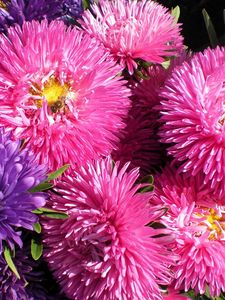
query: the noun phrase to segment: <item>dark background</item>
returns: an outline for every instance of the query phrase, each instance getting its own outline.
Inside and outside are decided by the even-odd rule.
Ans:
[[[169,8],[179,6],[181,11],[179,22],[183,23],[183,28],[182,33],[184,37],[186,45],[193,50],[197,51],[205,48],[210,45],[209,40],[204,21],[202,14],[202,9],[205,8],[210,17],[216,31],[217,35],[219,39],[220,45],[225,45],[225,23],[224,18],[225,0],[199,0],[201,1],[193,0],[159,0],[158,2]]]

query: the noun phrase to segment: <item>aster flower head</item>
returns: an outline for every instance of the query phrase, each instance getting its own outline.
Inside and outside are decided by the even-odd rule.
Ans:
[[[9,134],[5,134],[2,129],[0,131],[0,209],[0,254],[2,251],[2,242],[6,241],[12,249],[14,244],[15,243],[22,246],[22,242],[18,230],[22,228],[33,230],[33,225],[37,220],[36,216],[31,212],[34,210],[45,205],[45,200],[46,196],[42,193],[30,193],[28,190],[34,187],[44,180],[46,169],[42,166],[38,166],[34,159],[27,150],[20,151],[20,142],[11,140]]]
[[[101,0],[98,4],[94,3],[91,7],[93,11],[84,11],[82,26],[87,33],[101,41],[106,48],[112,53],[116,61],[118,60],[123,67],[127,67],[130,74],[137,68],[137,60],[143,60],[155,64],[162,63],[165,57],[176,55],[182,48],[182,39],[179,26],[167,10],[167,9],[153,1],[145,0],[141,1],[123,0]]]
[[[201,53],[194,54],[193,58],[184,63],[173,72],[171,78],[167,81],[162,93],[161,109],[163,126],[160,134],[163,142],[173,144],[168,148],[168,152],[180,166],[179,170],[186,173],[190,176],[195,176],[201,173],[204,177],[204,182],[218,193],[222,195],[225,191],[225,158],[224,154],[225,138],[224,116],[225,110],[224,104],[225,90],[224,80],[225,68],[225,47],[212,49],[208,49]]]
[[[7,32],[7,27],[16,24],[22,25],[24,21],[41,20],[45,18],[50,21],[56,19],[61,19],[67,22],[71,19],[76,19],[80,17],[83,11],[82,2],[81,0],[2,0],[0,3],[0,32]]]
[[[3,300],[47,300],[48,298],[47,294],[42,284],[43,278],[45,278],[45,274],[38,270],[38,266],[39,262],[33,261],[29,255],[30,247],[25,246],[21,249],[16,248],[15,255],[12,259],[19,275],[19,277],[12,271],[1,255],[0,256],[0,292],[1,290],[0,299]]]
[[[141,185],[133,185],[139,176],[138,168],[126,173],[127,165],[120,169],[118,162],[114,167],[111,160],[107,158],[82,167],[79,173],[75,172],[69,176],[65,176],[62,181],[57,184],[55,191],[50,194],[49,206],[60,211],[68,212],[69,218],[65,220],[53,220],[43,221],[44,229],[44,239],[46,246],[46,259],[63,289],[70,298],[84,300],[90,299],[111,300],[128,299],[132,300],[145,299],[162,299],[158,284],[168,283],[171,275],[167,267],[173,261],[165,247],[165,243],[168,243],[167,238],[152,238],[156,235],[162,233],[161,229],[154,229],[145,225],[159,217],[155,210],[148,205],[149,193],[136,193]]]
[[[225,269],[225,206],[221,203],[221,199],[216,198],[215,194],[211,192],[207,186],[203,184],[203,180],[202,176],[188,178],[182,174],[178,174],[177,170],[173,167],[167,167],[162,174],[155,178],[155,186],[154,195],[152,202],[159,205],[164,205],[168,210],[162,219],[165,226],[173,232],[175,240],[171,245],[171,249],[175,254],[179,255],[179,259],[173,269],[175,276],[174,285],[175,289],[188,291],[190,289],[194,289],[197,293],[204,294],[208,285],[211,296],[219,296],[221,291],[225,292],[225,279],[224,275]]]
[[[50,171],[54,171],[66,163],[81,164],[88,159],[92,159],[101,155],[108,155],[115,146],[119,136],[119,131],[124,127],[123,118],[127,113],[130,104],[129,97],[130,91],[124,84],[125,82],[117,75],[121,70],[101,47],[90,37],[75,29],[67,28],[62,22],[52,21],[49,26],[47,21],[38,22],[24,23],[22,30],[19,26],[9,29],[8,36],[0,36],[0,54],[2,58],[0,65],[0,105],[1,111],[0,124],[12,130],[15,138],[24,139],[25,145],[29,146],[39,162],[49,166]]]

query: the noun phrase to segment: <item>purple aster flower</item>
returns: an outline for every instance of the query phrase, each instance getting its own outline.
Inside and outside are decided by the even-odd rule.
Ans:
[[[68,24],[71,20],[76,19],[80,17],[83,11],[82,0],[10,0],[2,0],[0,3],[0,32],[6,32],[8,26],[10,26],[16,23],[20,25],[25,21],[40,20],[46,18],[50,21],[54,19],[62,19]]]
[[[14,300],[21,299],[27,300],[29,299],[25,289],[26,280],[22,276],[19,280],[11,270],[2,257],[0,257],[0,288],[1,292],[0,299],[2,300],[6,300],[10,299]],[[17,267],[20,272],[22,267],[21,262]],[[24,261],[24,257],[20,257],[22,263]],[[19,263],[20,259],[16,261]]]
[[[46,300],[48,299],[46,291],[43,286],[43,282],[45,277],[43,272],[38,270],[40,263],[33,260],[31,258],[28,254],[29,252],[29,246],[22,249],[16,249],[16,254],[13,258],[14,263],[19,274],[20,278],[17,277],[11,270],[1,255],[0,258],[0,300]]]
[[[34,187],[45,179],[45,173],[46,169],[42,166],[37,165],[33,156],[31,156],[27,149],[20,151],[20,147],[21,143],[18,141],[11,141],[9,133],[5,134],[1,128],[0,130],[0,254],[2,251],[2,242],[5,240],[12,249],[14,244],[15,243],[22,247],[22,242],[18,229],[25,228],[29,230],[33,230],[33,225],[37,220],[37,216],[31,212],[32,210],[44,206],[46,197],[44,193],[31,193],[27,191]]]

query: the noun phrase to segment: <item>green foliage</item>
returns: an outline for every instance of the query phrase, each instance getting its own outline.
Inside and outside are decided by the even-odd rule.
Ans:
[[[144,186],[141,187],[138,191],[138,193],[141,193],[150,192],[154,190],[154,177],[151,175],[150,175],[143,177],[140,181],[139,183],[143,184]]]
[[[63,166],[54,172],[53,172],[48,175],[47,181],[50,181],[55,179],[59,177],[68,169],[70,165],[68,164],[67,164]]]
[[[7,264],[12,271],[16,276],[19,280],[20,278],[20,276],[14,263],[12,257],[13,256],[11,251],[5,244],[4,249],[4,257]]]
[[[53,184],[51,183],[45,182],[43,182],[41,183],[35,187],[31,189],[30,190],[31,193],[39,192],[47,190],[53,187]]]
[[[38,222],[34,224],[33,227],[36,233],[40,234],[42,230],[41,226],[39,222]]]
[[[222,293],[220,296],[214,297],[211,296],[210,293],[209,287],[207,285],[205,293],[203,295],[197,294],[193,291],[195,290],[191,290],[185,293],[182,294],[194,300],[225,300],[225,297]]]
[[[70,165],[68,164],[66,164],[54,172],[50,173],[48,176],[47,180],[46,180],[35,187],[31,189],[30,190],[31,193],[44,191],[49,189],[53,187],[54,186],[52,182],[51,182],[59,177],[68,169]]]
[[[43,251],[43,245],[39,237],[37,236],[34,238],[32,238],[31,243],[31,253],[32,257],[34,260],[38,260],[42,255]]]
[[[177,23],[179,19],[180,15],[180,8],[181,7],[177,6],[171,10],[171,15],[175,17],[174,18],[176,22]]]
[[[50,218],[59,219],[67,219],[68,217],[68,215],[64,212],[57,211],[52,209],[44,208],[45,207],[41,208],[40,208],[33,211],[33,213],[40,215],[42,215]]]
[[[206,28],[207,32],[209,37],[210,43],[213,48],[217,46],[219,43],[216,32],[213,25],[211,20],[210,17],[205,9],[203,9],[202,12]]]

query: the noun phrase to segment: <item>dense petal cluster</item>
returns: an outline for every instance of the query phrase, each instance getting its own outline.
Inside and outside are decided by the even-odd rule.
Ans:
[[[210,187],[222,195],[225,191],[225,157],[224,153],[225,141],[225,128],[224,124],[225,116],[225,108],[224,104],[225,94],[225,85],[224,81],[225,67],[225,48],[217,48],[212,50],[208,49],[203,53],[197,53],[190,59],[175,70],[170,78],[167,82],[162,94],[163,99],[161,109],[163,125],[161,131],[162,142],[171,144],[167,152],[172,155],[175,161],[181,164],[180,171],[185,172],[191,176],[195,176],[200,173],[204,175],[204,182]]]
[[[8,36],[0,36],[0,54],[1,58],[0,67],[0,125],[12,130],[15,137],[24,140],[25,145],[29,146],[39,162],[48,165],[50,170],[54,170],[69,162],[73,165],[82,163],[102,155],[108,155],[118,141],[119,131],[125,126],[122,118],[126,116],[130,103],[129,97],[130,91],[124,84],[126,82],[117,75],[121,70],[101,47],[90,37],[75,29],[67,28],[62,22],[52,21],[49,26],[47,21],[37,22],[24,22],[22,29],[18,26],[9,29]]]
[[[203,294],[206,290],[208,284],[211,296],[216,296],[220,295],[221,291],[225,291],[225,279],[224,275],[225,271],[225,207],[217,197],[204,185],[201,176],[188,178],[184,175],[180,175],[173,167],[167,167],[162,174],[155,178],[155,185],[154,196],[152,201],[157,204],[164,205],[168,210],[166,214],[162,218],[165,226],[172,231],[176,241],[170,246],[175,254],[179,255],[179,259],[173,270],[175,274],[175,280],[174,285],[176,289],[188,291],[189,289],[193,289],[198,293]]]
[[[33,230],[33,225],[37,220],[36,216],[31,212],[34,210],[45,205],[46,196],[42,193],[30,193],[29,190],[37,185],[45,179],[46,168],[42,166],[38,166],[34,159],[27,150],[20,151],[20,147],[21,143],[17,141],[12,141],[9,134],[6,134],[0,129],[0,254],[2,251],[2,242],[6,241],[11,248],[15,243],[21,246],[22,243],[18,229],[23,228]]]
[[[114,57],[125,69],[126,66],[131,74],[137,67],[137,60],[142,60],[154,63],[162,63],[166,57],[176,55],[182,48],[182,38],[180,34],[180,29],[171,15],[164,7],[152,1],[146,0],[141,1],[133,0],[100,0],[97,5],[95,2],[91,7],[93,12],[89,11],[84,11],[82,26],[86,32],[97,39],[102,42],[105,47],[112,53]]]
[[[162,299],[158,284],[165,284],[169,282],[171,274],[167,267],[173,260],[166,248],[167,238],[153,238],[163,232],[159,229],[154,229],[146,225],[155,221],[159,214],[147,204],[151,193],[136,193],[141,185],[134,185],[139,175],[138,168],[126,173],[127,165],[120,169],[117,162],[114,167],[110,159],[98,161],[81,168],[79,172],[63,178],[51,194],[49,203],[52,208],[69,213],[69,218],[63,221],[59,220],[47,220],[43,222],[46,248],[46,258],[57,279],[68,296],[74,299],[85,300],[92,299],[113,300],[122,299],[127,300]]]
[[[11,0],[13,1],[6,0],[2,0],[0,3],[0,32],[6,32],[8,27],[14,24],[22,25],[24,21],[41,20],[46,18],[50,21],[56,19],[63,19],[64,21],[68,21],[71,19],[76,19],[80,17],[83,11],[82,2],[81,0]]]
[[[148,71],[149,79],[131,83],[132,98],[131,96],[132,106],[129,112],[126,121],[126,126],[123,131],[123,135],[117,149],[113,151],[112,156],[114,160],[119,160],[123,163],[130,161],[129,169],[136,167],[140,167],[140,175],[146,175],[158,168],[162,163],[165,152],[159,141],[157,133],[159,125],[158,120],[159,115],[154,108],[154,106],[160,103],[159,93],[162,86],[163,85],[168,73],[163,67],[151,67]]]

